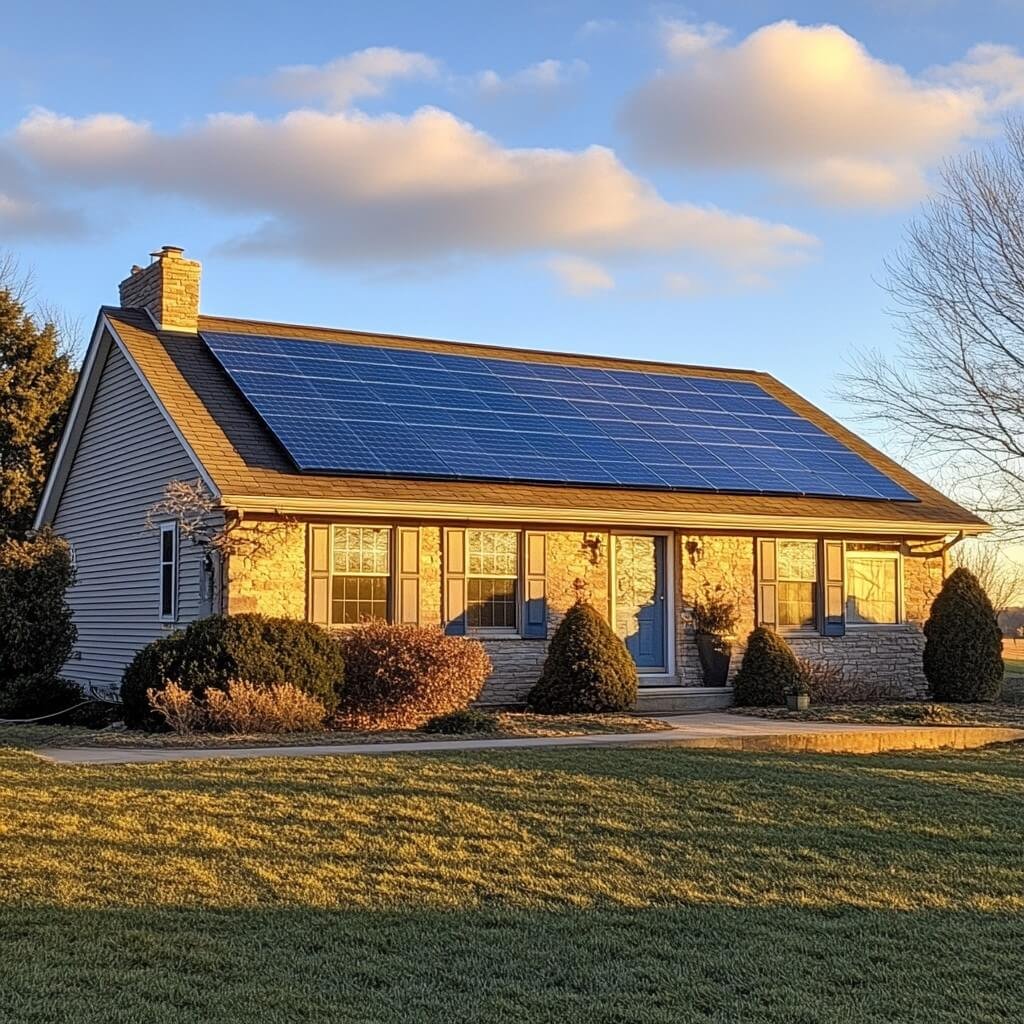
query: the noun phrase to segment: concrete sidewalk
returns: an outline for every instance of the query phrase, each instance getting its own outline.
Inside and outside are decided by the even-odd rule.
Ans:
[[[647,733],[501,739],[448,740],[238,748],[43,748],[34,753],[59,764],[75,765],[164,762],[185,760],[364,755],[384,755],[438,752],[565,747],[681,747],[760,751],[877,753],[882,751],[944,748],[965,749],[996,743],[1024,740],[1024,730],[1003,727],[870,725],[846,723],[791,722],[717,713],[658,716],[672,727],[662,732]]]

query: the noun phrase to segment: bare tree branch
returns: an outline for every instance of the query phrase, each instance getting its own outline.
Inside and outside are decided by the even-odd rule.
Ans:
[[[873,352],[859,354],[841,380],[841,396],[862,409],[862,417],[884,433],[889,442],[929,470],[962,502],[988,517],[1007,537],[1024,538],[1024,120],[1008,120],[1003,144],[950,161],[942,170],[940,190],[908,228],[902,248],[887,265],[887,288],[901,342],[896,359]]]

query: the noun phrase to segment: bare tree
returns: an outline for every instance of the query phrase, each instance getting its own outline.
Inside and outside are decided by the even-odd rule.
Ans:
[[[284,540],[297,525],[294,519],[288,517],[267,521],[245,521],[234,515],[225,515],[214,496],[207,490],[202,480],[198,479],[193,482],[178,480],[167,482],[160,500],[147,509],[145,524],[148,529],[157,529],[161,520],[175,520],[181,535],[208,553],[225,558],[233,556],[254,559],[266,554]]]
[[[953,548],[950,554],[950,560],[953,566],[967,569],[976,577],[988,596],[997,614],[1020,605],[1024,599],[1024,567],[1012,558],[999,543],[989,540],[963,541]]]
[[[1008,121],[1005,138],[999,145],[952,160],[942,170],[939,190],[909,227],[903,247],[887,265],[888,287],[902,339],[897,359],[888,359],[874,351],[859,358],[842,380],[842,397],[862,407],[864,418],[887,431],[891,442],[928,470],[958,498],[988,518],[1008,536],[1024,537],[1024,120]]]

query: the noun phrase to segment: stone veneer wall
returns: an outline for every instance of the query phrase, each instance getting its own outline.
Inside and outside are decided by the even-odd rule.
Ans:
[[[907,625],[868,631],[851,630],[842,638],[807,637],[789,638],[799,656],[839,665],[852,675],[893,679],[906,695],[919,696],[927,691],[920,665],[924,638],[919,629],[944,578],[945,560],[938,547],[904,547],[904,603]],[[670,553],[675,569],[675,640],[676,674],[683,686],[703,686],[690,620],[691,604],[705,586],[720,587],[738,608],[737,642],[731,671],[736,671],[742,656],[742,642],[755,624],[755,546],[753,536],[680,533],[670,540]],[[227,611],[251,611],[301,618],[306,614],[306,523],[300,523],[278,535],[257,557],[232,557],[228,567]],[[582,579],[588,599],[607,616],[610,606],[609,550],[612,536],[606,531],[557,530],[548,532],[547,557],[548,637],[576,598],[576,581]],[[487,704],[520,703],[541,672],[547,644],[544,640],[511,638],[483,641],[495,668],[480,701]],[[435,525],[421,527],[421,622],[435,626],[443,620],[441,529]],[[242,529],[260,530],[256,523],[247,523]]]

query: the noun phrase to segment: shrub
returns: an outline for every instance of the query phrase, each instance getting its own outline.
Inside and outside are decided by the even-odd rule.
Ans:
[[[901,696],[899,688],[891,683],[858,676],[848,676],[841,667],[825,662],[813,661],[797,657],[799,670],[808,692],[814,702],[820,704],[837,704],[889,699]]]
[[[924,671],[936,701],[971,702],[995,700],[1001,692],[1003,673],[1001,632],[991,603],[975,576],[964,568],[956,568],[945,581],[933,604],[925,627]]]
[[[375,621],[355,626],[345,632],[342,641],[346,669],[344,685],[339,693],[338,724],[348,728],[415,728],[432,718],[466,708],[479,694],[491,669],[491,662],[479,641],[445,634],[438,628],[409,625],[392,625]]]
[[[175,732],[185,735],[201,730],[243,734],[311,731],[322,727],[327,712],[322,702],[289,683],[282,683],[260,686],[240,681],[229,681],[226,690],[210,687],[204,699],[172,682],[160,690],[152,689],[148,696],[153,710],[160,715]]]
[[[0,693],[0,717],[17,718],[29,718],[47,715],[67,710],[82,702],[85,698],[82,688],[73,681],[47,674],[20,676],[10,681]]]
[[[229,616],[213,616],[200,620],[141,649],[124,673],[121,690],[126,724],[133,727],[152,727],[154,718],[147,694],[150,689],[162,689],[170,679],[202,699],[210,689],[225,690],[231,679],[241,679],[260,687],[287,682],[321,701],[328,711],[334,708],[345,670],[341,647],[335,637],[317,625],[300,620],[268,617],[254,613]]]
[[[757,627],[749,634],[741,665],[734,678],[734,702],[740,706],[773,706],[783,704],[785,692],[797,690],[801,683],[801,671],[799,662],[786,641],[775,632],[765,627]]]
[[[541,676],[528,695],[527,703],[531,710],[547,714],[622,711],[634,706],[638,693],[638,677],[636,667],[625,645],[595,608],[584,602],[578,602],[568,611],[552,637]]]
[[[32,540],[4,539],[0,543],[0,691],[9,687],[20,677],[35,677],[42,683],[45,679],[55,683],[61,669],[71,654],[77,635],[70,608],[66,600],[66,591],[73,584],[75,575],[67,542],[50,531],[42,531]]]
[[[422,727],[422,732],[455,735],[482,734],[493,734],[500,731],[500,717],[493,712],[475,709],[464,709],[429,719]]]

